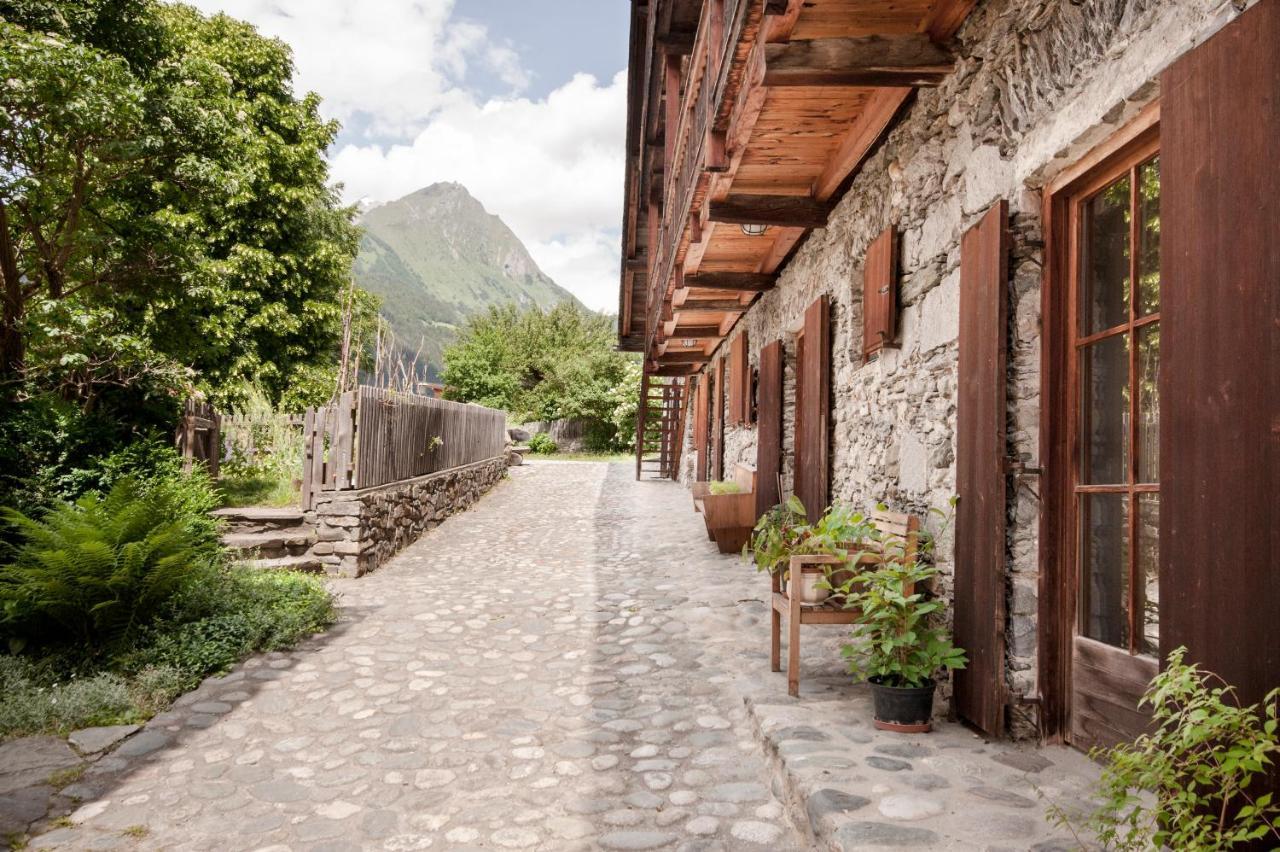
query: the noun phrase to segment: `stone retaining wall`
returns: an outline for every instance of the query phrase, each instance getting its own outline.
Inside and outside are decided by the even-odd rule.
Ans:
[[[320,560],[331,576],[358,577],[374,569],[449,516],[468,508],[506,475],[507,462],[505,457],[498,457],[405,481],[361,490],[316,493],[314,509],[307,513],[306,520],[315,530],[317,540],[309,554]]]

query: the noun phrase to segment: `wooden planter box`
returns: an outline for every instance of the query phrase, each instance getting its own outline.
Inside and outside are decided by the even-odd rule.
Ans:
[[[701,510],[709,535],[716,543],[721,553],[739,553],[745,546],[756,523],[756,497],[755,493],[756,475],[754,468],[739,464],[735,466],[734,480],[742,490],[738,492],[727,494],[711,494],[707,483],[699,483],[708,486],[707,491],[701,498]],[[695,497],[695,507],[698,501]]]

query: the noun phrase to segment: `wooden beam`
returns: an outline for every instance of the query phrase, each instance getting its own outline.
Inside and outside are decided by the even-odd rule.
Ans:
[[[694,351],[686,352],[666,353],[655,361],[661,366],[683,365],[698,365],[706,363],[709,359],[709,356],[702,352]]]
[[[770,226],[812,228],[825,226],[833,205],[802,196],[752,195],[731,196],[721,201],[712,200],[709,205],[709,221],[731,224],[758,224]]]
[[[669,56],[684,56],[692,53],[695,41],[696,32],[682,30],[667,33],[658,37],[657,41],[663,53]]]
[[[776,276],[767,274],[740,272],[711,272],[686,276],[684,282],[686,287],[703,289],[748,292],[762,292],[773,288],[776,282]]]
[[[650,365],[646,372],[652,376],[687,376],[698,372],[702,365],[664,365],[654,366]]]
[[[924,35],[909,35],[819,39],[767,45],[764,81],[765,87],[865,86],[872,87],[936,86],[955,69],[953,55]]]
[[[913,91],[909,88],[878,88],[868,101],[862,112],[843,137],[837,149],[812,187],[812,195],[816,198],[825,200],[832,197],[844,181],[860,164],[887,129],[901,107]]]
[[[705,312],[724,312],[729,311],[744,312],[748,309],[749,305],[738,301],[729,299],[697,301],[688,298],[676,313]]]
[[[975,5],[977,0],[940,0],[930,14],[926,22],[925,31],[931,39],[939,43],[944,43],[953,38]]]
[[[700,325],[698,326],[675,327],[668,336],[668,342],[680,340],[700,340],[719,339],[723,336],[721,325]]]
[[[726,133],[713,130],[707,131],[704,149],[704,166],[707,171],[713,173],[722,173],[729,170],[729,161],[726,151]]]

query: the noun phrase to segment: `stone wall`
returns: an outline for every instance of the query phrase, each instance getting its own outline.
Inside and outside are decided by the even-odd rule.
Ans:
[[[786,264],[775,289],[762,295],[733,332],[749,334],[750,363],[758,368],[760,347],[782,337],[787,357],[784,386],[784,487],[790,490],[794,415],[794,341],[785,330],[797,326],[806,307],[823,292],[831,296],[833,404],[832,421],[832,497],[864,506],[879,502],[926,517],[930,508],[946,509],[955,489],[955,439],[960,237],[993,202],[1007,198],[1011,213],[1008,454],[1037,467],[1039,440],[1041,233],[1039,188],[1158,97],[1158,72],[1252,3],[1203,0],[989,0],[979,5],[959,35],[958,70],[937,89],[921,91],[866,163],[824,228],[812,233]],[[1039,508],[1032,481],[1009,489],[1008,598],[1008,687],[1013,696],[1035,692]],[[900,324],[896,345],[864,364],[861,349],[862,262],[868,245],[890,223],[901,233]],[[755,429],[725,426],[725,462],[755,463]],[[945,592],[950,593],[951,536],[942,535],[937,552]],[[731,337],[716,354],[728,355]],[[692,452],[683,474],[692,472]],[[1015,718],[1015,730],[1028,730]]]
[[[319,559],[331,576],[358,577],[374,569],[448,517],[469,507],[506,475],[507,461],[503,456],[388,485],[353,491],[317,492],[314,508],[306,514],[306,520],[315,529],[317,541],[309,553]]]

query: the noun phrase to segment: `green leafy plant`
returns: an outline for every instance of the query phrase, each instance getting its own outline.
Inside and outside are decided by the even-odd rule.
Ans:
[[[22,537],[11,563],[0,567],[0,634],[14,640],[46,643],[71,640],[96,649],[128,640],[159,614],[162,608],[187,582],[212,573],[222,557],[222,549],[202,518],[195,517],[180,487],[125,477],[115,483],[105,497],[91,492],[73,504],[60,504],[39,520],[8,509],[3,515]]]
[[[787,501],[772,508],[759,519],[744,550],[744,558],[749,550],[758,571],[778,572],[786,569],[791,556],[815,554],[829,555],[845,558],[862,543],[875,534],[875,529],[863,515],[842,504],[833,504],[815,523],[809,524],[804,506],[793,494]]]
[[[532,436],[529,441],[529,447],[534,454],[545,455],[555,454],[559,448],[556,442],[552,439],[548,433],[537,433]]]
[[[715,495],[725,495],[739,493],[743,492],[741,486],[735,481],[730,480],[728,481],[716,480],[708,483],[709,493]]]
[[[1085,817],[1085,825],[1107,849],[1127,850],[1168,849],[1222,850],[1262,840],[1266,846],[1280,846],[1280,807],[1271,794],[1254,789],[1280,754],[1277,737],[1280,689],[1271,690],[1261,706],[1240,707],[1233,688],[1216,675],[1184,662],[1186,648],[1178,648],[1169,655],[1167,668],[1153,679],[1140,704],[1152,708],[1154,731],[1111,749],[1095,749],[1092,756],[1105,762],[1098,790],[1103,805]],[[1048,812],[1052,821],[1080,835],[1069,814],[1056,805]]]
[[[905,538],[874,530],[866,535],[863,549],[851,559],[859,564],[877,566],[847,577],[832,588],[835,595],[843,599],[845,608],[859,610],[862,616],[852,629],[851,642],[841,648],[853,675],[891,687],[922,687],[928,685],[939,670],[963,669],[967,661],[964,651],[954,645],[941,622],[946,603],[927,590],[938,571],[931,563],[936,538],[922,532],[912,553]]]

